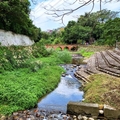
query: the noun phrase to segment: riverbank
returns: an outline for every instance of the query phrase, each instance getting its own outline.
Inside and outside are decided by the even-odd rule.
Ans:
[[[58,65],[68,62],[67,63],[71,61],[71,57],[68,52],[64,51],[48,51],[41,49],[40,51],[40,46],[34,48],[34,46],[28,47],[18,47],[12,46],[10,47],[1,47],[0,52],[1,52],[0,57],[0,65],[1,63],[0,70],[0,115],[9,115],[16,111],[32,108],[37,105],[38,100],[55,89],[57,86],[60,80],[61,74],[66,71]],[[42,51],[42,54],[39,53]],[[41,55],[44,54],[43,56]],[[67,60],[66,58],[67,55]]]
[[[119,95],[120,91],[120,78],[115,77],[110,75],[104,74],[94,74],[96,75],[92,75],[88,78],[92,81],[91,82],[86,84],[84,88],[85,94],[84,98],[85,98],[84,102],[88,103],[92,103],[105,104],[109,105],[117,109],[120,109],[120,93]]]
[[[86,84],[85,88],[86,86],[85,92],[86,92],[85,97],[85,101],[83,102],[90,102],[95,103],[100,101],[100,103],[104,103],[103,99],[101,99],[102,95],[99,93],[100,91],[103,92],[104,94],[104,90],[101,89],[101,87],[105,88],[106,87],[111,87],[111,86],[110,82],[113,82],[114,86],[111,88],[106,90],[106,92],[109,91],[115,87],[115,90],[111,92],[113,92],[113,95],[115,91],[116,92],[116,96],[113,96],[111,97],[115,98],[117,103],[119,103],[119,99],[117,101],[116,97],[117,96],[118,99],[119,97],[119,94],[118,93],[120,93],[118,90],[117,93],[116,90],[116,85],[120,85],[118,84],[119,80],[116,79],[116,83],[115,81],[114,83],[115,79],[111,79],[111,80],[109,83],[109,77],[107,76],[108,77],[103,76],[103,81],[106,80],[104,81],[108,80],[108,83],[101,84],[102,82],[99,81],[102,79],[98,79],[97,77],[101,78],[101,76],[96,76],[94,79],[94,75],[92,76],[91,77],[91,82],[92,80],[91,84],[87,84]],[[33,74],[31,77],[33,76],[34,78],[34,74],[36,76],[42,77],[40,76],[42,72],[44,80],[43,78],[42,81],[46,82],[49,77],[48,74],[46,77],[46,71],[50,70],[49,64],[50,65],[51,65],[55,67],[56,64],[57,66],[59,62],[60,63],[59,59],[56,59],[56,55],[54,58],[53,55],[51,59],[47,59],[47,57],[45,57],[45,60],[44,58],[42,64],[47,66],[48,67],[42,67],[46,69],[45,70],[43,73],[41,70],[41,73],[38,68],[36,69],[37,68],[33,69],[38,71],[31,72],[31,74]],[[3,74],[3,76],[7,75],[6,78],[6,79],[11,78],[9,79],[15,80],[11,83],[15,83],[13,82],[18,81],[16,78],[22,78],[23,74],[21,76],[20,73],[22,72],[18,72],[18,71],[14,73],[14,76],[12,73],[10,77],[8,77],[8,72]],[[4,105],[3,106],[1,104],[1,106],[0,111],[2,112],[13,113],[11,112],[18,108],[14,108],[13,110],[13,108],[11,105],[8,110],[8,106]],[[30,71],[26,71],[26,73],[24,73],[24,75],[28,80],[31,79],[31,78],[28,79],[28,75],[27,77],[26,75],[30,74]],[[49,75],[54,75],[54,74],[56,70],[56,67],[53,72],[51,70],[49,73]],[[100,88],[98,89],[99,91],[94,91],[94,94],[91,94],[92,89],[96,89],[94,88]],[[59,74],[57,78],[55,79],[51,76],[50,78],[55,80],[57,79],[57,81],[60,74],[62,71],[61,69],[58,74]],[[9,84],[11,87],[12,88],[14,88],[18,87],[14,84]],[[92,49],[91,45],[89,50],[88,46],[87,48],[84,47],[84,54],[86,49],[87,49],[90,51],[91,48],[92,51]],[[31,85],[30,83],[29,86],[30,84],[29,89],[30,90],[33,92],[35,91],[33,90],[35,89],[30,89]],[[23,82],[22,79],[18,79],[20,80],[19,83],[22,83],[23,86]],[[111,101],[111,103],[113,102],[108,99],[104,99],[110,103]],[[38,82],[37,84],[35,79],[34,83],[35,81],[35,86],[38,85]],[[55,60],[57,64],[53,63],[53,60]],[[119,106],[119,104],[115,104],[115,101],[114,103],[117,107],[117,105]],[[66,58],[66,54],[63,58],[63,59]],[[42,93],[45,94],[46,94],[44,90]],[[107,94],[105,95],[111,95],[111,93]],[[49,81],[50,84],[48,85],[51,85],[51,81]],[[120,88],[119,86],[117,86],[117,89]],[[99,96],[97,100],[96,97],[96,96]],[[48,90],[48,88],[46,87],[44,88]],[[15,85],[14,87],[11,86],[11,85]],[[20,91],[16,91],[16,88],[15,93]],[[38,89],[37,89],[34,90],[39,91]],[[7,92],[4,92],[2,89],[3,93],[5,93]],[[91,98],[95,98],[93,99],[91,101]],[[95,52],[95,47],[93,47],[94,49]],[[13,99],[13,96],[9,97],[11,98],[12,97]],[[109,98],[112,100],[112,98],[108,97]],[[98,47],[97,45],[97,49],[98,51]],[[103,48],[99,48],[99,50],[101,49]],[[28,98],[30,101],[29,97],[28,95]],[[47,79],[44,78],[47,77]],[[53,80],[52,83],[54,83]],[[23,96],[21,97],[22,99],[23,97]],[[5,108],[3,109],[2,107],[3,107]],[[60,53],[59,56],[60,58]],[[87,56],[86,58],[88,59]],[[28,85],[29,81],[27,84]],[[24,87],[26,84],[25,82],[25,84]],[[15,97],[18,98],[19,98],[19,97]],[[97,79],[98,81],[96,81]],[[2,82],[4,83],[6,82]],[[98,84],[99,82],[100,84]],[[33,87],[35,88],[37,87]],[[40,86],[39,88],[41,88]],[[48,92],[47,90],[46,92]],[[87,94],[88,92],[88,96]],[[56,61],[57,60],[59,61]],[[9,83],[6,83],[7,84]],[[87,86],[88,85],[88,88]],[[53,90],[53,87],[52,88]]]
[[[118,77],[112,76],[102,72],[98,72],[98,73],[90,75],[89,74],[89,79],[90,83],[89,81],[86,85],[85,83],[84,89],[85,93],[84,98],[85,98],[84,102],[93,103],[106,104],[111,106],[117,109],[120,109],[120,93],[119,95],[120,91],[120,78]],[[94,47],[96,46],[92,46],[88,47],[85,47],[80,49],[84,49],[84,53],[87,53],[87,51],[94,51],[94,53],[107,50],[114,49],[112,48],[103,46],[99,47],[99,46]],[[84,62],[88,63],[89,61],[89,57],[85,57]]]
[[[5,118],[5,116],[1,116],[6,120],[9,119],[14,120],[18,119],[23,120],[41,120],[45,119],[48,120],[53,119],[60,120],[68,119],[73,119],[73,116],[68,115],[66,112],[67,107],[67,103],[70,101],[82,101],[83,97],[83,91],[79,91],[79,88],[81,84],[79,82],[74,76],[74,72],[77,68],[77,66],[72,64],[64,64],[66,65],[61,65],[66,71],[65,73],[61,74],[61,79],[57,87],[50,93],[39,101],[37,105],[37,108],[26,110],[14,112],[12,115]]]

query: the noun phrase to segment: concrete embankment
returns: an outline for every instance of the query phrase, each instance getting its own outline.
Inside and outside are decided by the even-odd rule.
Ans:
[[[120,120],[120,110],[117,110],[109,106],[104,104],[104,105],[95,104],[91,103],[75,102],[69,102],[67,106],[67,113],[73,115],[80,115],[95,118],[93,119],[97,119],[102,118],[102,120]]]

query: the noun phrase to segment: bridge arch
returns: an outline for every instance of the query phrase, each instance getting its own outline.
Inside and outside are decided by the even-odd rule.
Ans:
[[[57,48],[56,46],[56,50],[58,50],[62,51],[62,49],[59,45]]]
[[[52,48],[56,50],[58,48],[62,49],[60,50],[68,49],[70,51],[74,51],[78,49],[78,44],[71,45],[73,44],[69,45],[62,45],[56,44],[58,45],[47,45],[44,47],[48,48]]]
[[[65,46],[64,49],[65,51],[66,49],[69,50],[69,47]]]

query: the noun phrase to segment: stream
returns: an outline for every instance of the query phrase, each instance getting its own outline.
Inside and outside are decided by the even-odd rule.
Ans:
[[[43,98],[39,101],[38,106],[39,109],[43,109],[55,111],[59,111],[66,112],[67,108],[67,105],[69,101],[82,101],[84,93],[84,92],[79,89],[81,87],[81,83],[78,80],[74,75],[74,73],[76,70],[78,66],[77,66],[73,64],[69,64],[65,65],[61,65],[66,71],[66,73],[62,75],[61,74],[61,79],[56,89]]]

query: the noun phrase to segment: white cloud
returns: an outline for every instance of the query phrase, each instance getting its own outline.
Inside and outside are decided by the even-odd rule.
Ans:
[[[59,18],[51,17],[54,15],[49,15],[45,13],[54,13],[47,10],[45,10],[45,8],[54,10],[57,9],[62,9],[66,8],[69,9],[73,9],[79,6],[80,5],[77,1],[75,4],[70,5],[69,3],[73,3],[71,2],[74,0],[69,0],[69,1],[68,3],[68,0],[45,0],[41,2],[36,5],[34,9],[31,10],[30,17],[33,21],[33,22],[36,26],[41,28],[44,32],[45,31],[49,29],[57,29],[59,27],[63,26],[63,24],[61,24],[61,21],[55,21]],[[68,21],[73,20],[77,20],[77,17],[80,15],[90,11],[92,7],[92,5],[87,5],[81,8],[69,15],[66,15],[63,20],[64,20],[64,24],[67,25]],[[107,4],[102,3],[102,9],[107,9],[113,11],[120,11],[119,4],[119,2],[113,2],[109,3],[105,3]],[[99,6],[99,2],[96,2],[94,7],[93,12],[98,11],[100,9]]]

